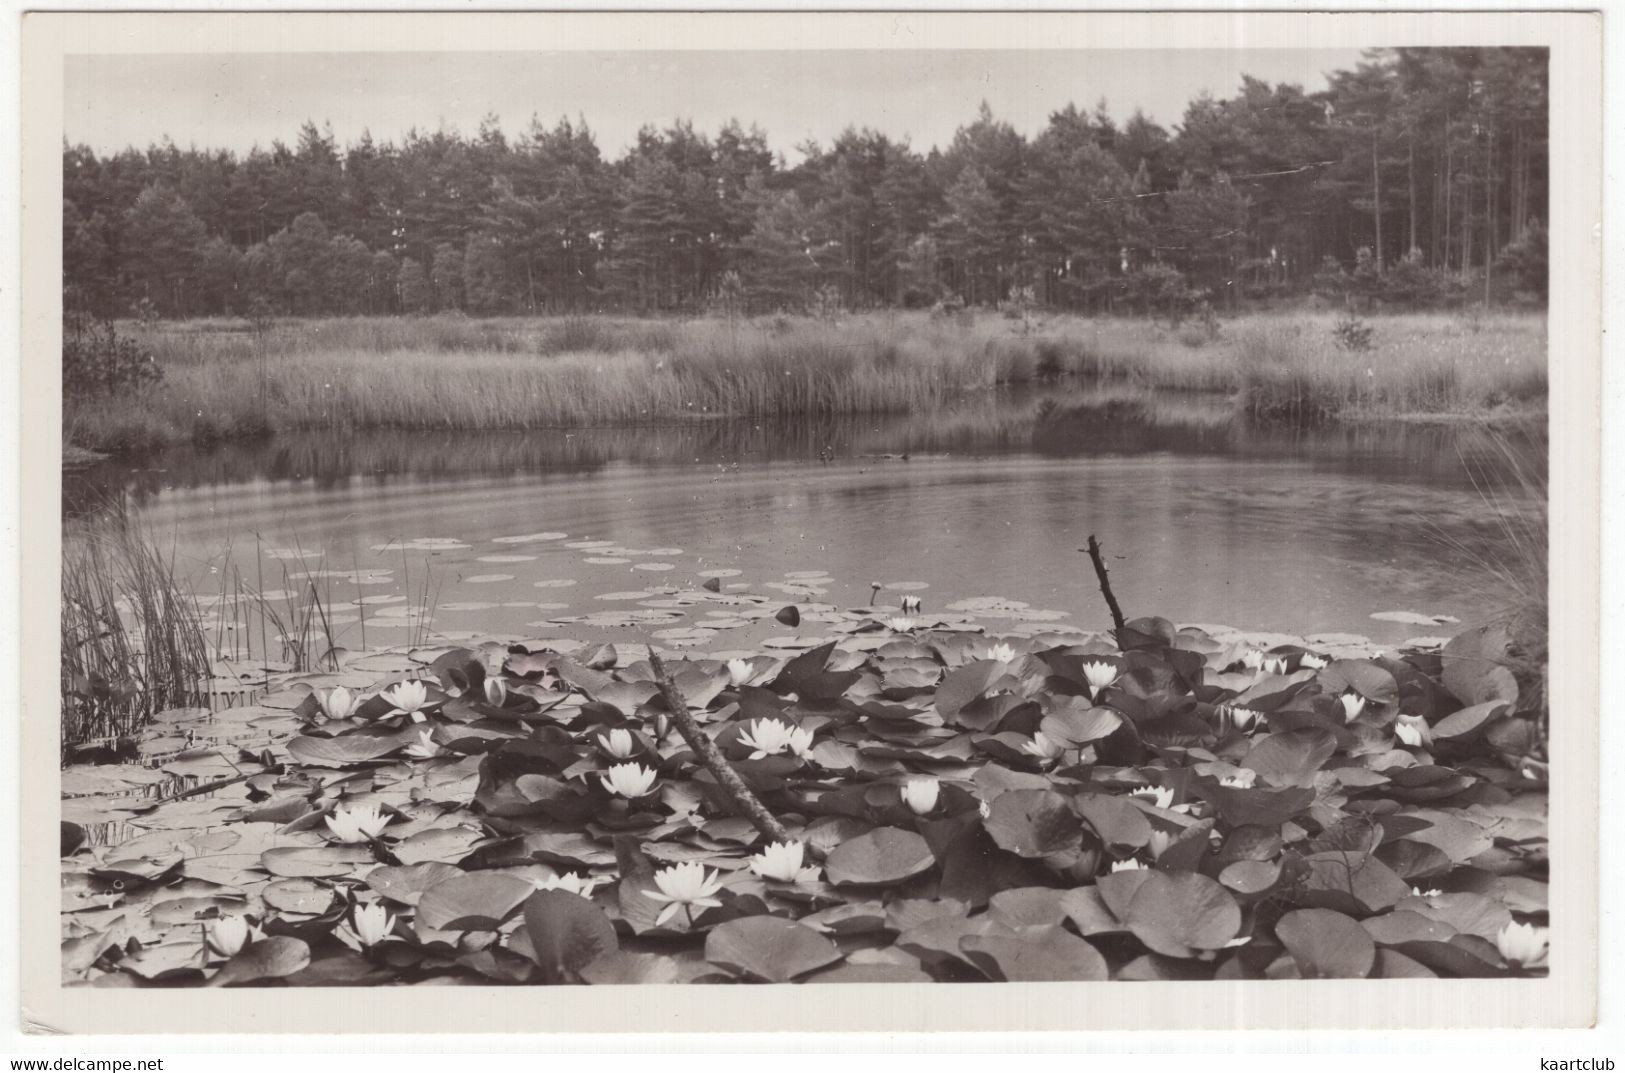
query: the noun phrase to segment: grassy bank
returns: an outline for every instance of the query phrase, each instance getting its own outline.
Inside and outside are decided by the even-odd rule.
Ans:
[[[1298,312],[1247,316],[1209,328],[1122,319],[906,314],[856,315],[833,321],[804,318],[641,320],[618,318],[353,318],[282,322],[257,330],[243,321],[207,320],[128,327],[164,368],[164,380],[132,396],[72,401],[65,416],[67,439],[81,446],[112,450],[320,428],[511,429],[641,423],[720,415],[778,416],[918,411],[1001,384],[1070,377],[1123,383],[1155,391],[1211,391],[1235,395],[1240,411],[1262,422],[1541,408],[1546,386],[1544,318],[1538,316],[1421,314],[1374,318],[1370,350],[1347,350],[1335,336],[1336,314]]]

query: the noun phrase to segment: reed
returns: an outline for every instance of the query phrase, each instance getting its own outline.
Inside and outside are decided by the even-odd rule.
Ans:
[[[172,553],[166,554],[154,538],[130,518],[115,514],[74,534],[64,542],[61,583],[61,744],[64,757],[71,749],[100,740],[116,741],[135,732],[160,710],[205,703],[211,662],[197,604],[178,582]]]
[[[1224,393],[1236,397],[1239,413],[1264,422],[1539,410],[1545,403],[1544,318],[1506,313],[1470,323],[1442,313],[1373,318],[1375,346],[1368,353],[1343,350],[1333,332],[1335,314],[1306,312],[1243,316],[1210,332],[1123,318],[1037,317],[1015,322],[989,315],[934,318],[924,314],[874,313],[834,320],[815,318],[650,320],[610,317],[475,319],[456,317],[289,320],[256,331],[246,322],[215,321],[131,327],[165,369],[164,381],[145,390],[139,409],[109,398],[70,404],[66,418],[77,443],[97,449],[142,450],[163,442],[208,442],[309,429],[524,429],[642,424],[715,416],[775,417],[924,411],[1001,384],[1058,379],[1124,383],[1147,390]]]

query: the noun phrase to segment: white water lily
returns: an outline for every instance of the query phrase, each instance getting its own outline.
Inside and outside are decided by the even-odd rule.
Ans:
[[[389,714],[406,714],[415,722],[422,722],[426,717],[422,710],[428,702],[427,688],[423,682],[414,680],[399,683],[383,691],[380,695],[382,699],[391,704],[393,709]]]
[[[1256,773],[1252,769],[1242,768],[1235,775],[1225,776],[1220,779],[1220,785],[1236,789],[1250,789],[1255,785]]]
[[[1090,692],[1091,700],[1097,697],[1100,691],[1114,683],[1118,676],[1118,670],[1113,664],[1103,661],[1091,661],[1082,665],[1082,672]]]
[[[1424,748],[1431,747],[1432,743],[1430,726],[1423,716],[1410,716],[1401,714],[1397,718],[1394,729],[1396,738],[1405,745],[1414,748]]]
[[[1030,741],[1022,742],[1021,751],[1042,761],[1053,761],[1059,758],[1064,752],[1065,747],[1063,743],[1055,741],[1040,731],[1035,731]]]
[[[1365,697],[1356,693],[1344,693],[1337,698],[1343,709],[1346,723],[1352,723],[1364,711],[1367,702]]]
[[[1136,859],[1131,858],[1125,860],[1113,862],[1110,869],[1112,873],[1137,870],[1142,870],[1146,868],[1145,864]]]
[[[990,647],[985,658],[1002,663],[1010,663],[1016,659],[1017,655],[1013,647],[1005,643],[1000,643]]]
[[[1238,732],[1246,733],[1255,727],[1262,718],[1262,713],[1253,709],[1237,706],[1221,705],[1215,710],[1221,733],[1231,728]]]
[[[768,844],[761,853],[750,857],[749,867],[752,872],[763,878],[782,882],[807,884],[816,881],[820,870],[816,867],[803,867],[805,856],[805,845],[798,840]]]
[[[923,777],[910,779],[901,787],[902,798],[912,811],[919,815],[928,814],[936,807],[940,792],[940,783],[936,778]]]
[[[1261,671],[1264,665],[1265,655],[1262,651],[1255,649],[1249,649],[1242,654],[1241,661],[1243,666],[1250,670]]]
[[[895,632],[904,633],[914,630],[918,624],[915,618],[907,616],[894,616],[887,620],[888,627]]]
[[[329,720],[341,720],[349,718],[357,707],[359,698],[344,686],[336,686],[329,690],[318,691],[314,694],[322,715]]]
[[[682,907],[704,907],[717,907],[722,903],[714,897],[722,887],[720,877],[707,871],[699,862],[690,861],[677,864],[656,872],[654,878],[658,890],[643,890],[646,896],[665,905],[656,920],[656,925],[662,924]]]
[[[1442,891],[1436,888],[1425,890],[1425,891],[1412,886],[1411,891],[1412,896],[1426,899],[1438,897],[1442,895]]]
[[[243,915],[227,915],[204,923],[205,942],[209,950],[221,958],[230,959],[249,943],[264,938],[264,933]]]
[[[1283,675],[1287,673],[1288,661],[1285,657],[1272,657],[1266,656],[1263,661],[1262,668],[1265,673],[1275,675]]]
[[[606,734],[598,734],[597,741],[604,752],[615,759],[624,760],[632,756],[637,750],[637,743],[629,730],[624,728],[613,728]]]
[[[775,719],[758,719],[739,734],[739,742],[753,750],[749,759],[759,759],[772,755],[777,755],[787,751],[797,756],[805,756],[812,744],[812,731]]]
[[[1528,967],[1540,964],[1545,960],[1549,949],[1549,929],[1510,921],[1496,935],[1496,947],[1503,958],[1521,967]]]
[[[378,837],[390,822],[390,817],[375,802],[359,805],[339,805],[326,818],[326,824],[335,840],[349,844],[368,842]]]
[[[1325,658],[1316,654],[1306,652],[1301,655],[1299,662],[1300,668],[1315,670],[1323,669],[1329,665],[1329,661]]]
[[[433,731],[426,729],[419,732],[418,741],[405,749],[406,755],[416,758],[430,759],[440,755],[441,750],[439,745],[433,740]]]
[[[922,601],[919,596],[911,595],[906,595],[901,598],[901,610],[906,614],[912,615],[917,614],[922,610]]]
[[[634,763],[625,763],[612,766],[600,776],[606,789],[620,796],[633,799],[647,795],[656,780],[657,771]]]
[[[1167,831],[1159,830],[1153,830],[1147,844],[1147,850],[1153,859],[1159,858],[1174,841],[1174,836]]]
[[[394,918],[382,903],[375,902],[368,904],[358,904],[353,907],[349,921],[339,925],[332,934],[351,949],[361,952],[386,940],[394,927]]]
[[[991,817],[991,807],[989,802],[982,800],[978,802],[978,811],[981,818],[985,820]]]
[[[731,685],[737,687],[747,684],[754,675],[754,665],[752,661],[741,658],[729,660],[726,667]]]
[[[532,885],[538,890],[560,890],[590,898],[594,889],[602,881],[601,877],[579,876],[573,873],[562,873],[540,880],[533,880]]]
[[[504,680],[499,677],[485,677],[484,682],[484,692],[487,703],[495,707],[500,707],[504,706],[508,697],[508,689]]]
[[[1171,787],[1144,787],[1132,792],[1131,796],[1147,801],[1160,809],[1170,809],[1173,802],[1174,792]]]

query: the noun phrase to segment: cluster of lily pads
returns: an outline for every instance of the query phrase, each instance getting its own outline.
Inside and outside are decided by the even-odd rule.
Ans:
[[[495,644],[423,653],[377,682],[359,670],[292,692],[281,718],[295,733],[233,747],[240,778],[208,797],[164,801],[134,822],[144,833],[109,845],[84,845],[85,830],[64,823],[64,979],[90,986],[633,983],[1373,978],[1529,975],[1546,971],[1546,772],[1539,723],[1498,661],[1495,631],[1469,630],[1441,648],[1351,659],[1296,643],[1265,647],[1157,618],[1136,619],[1113,636],[1055,632],[991,637],[967,622],[934,620],[912,600],[908,616],[866,615],[845,636],[792,656],[665,661],[692,717],[790,839],[765,836],[681,736],[641,645]],[[197,712],[187,743],[228,713]]]

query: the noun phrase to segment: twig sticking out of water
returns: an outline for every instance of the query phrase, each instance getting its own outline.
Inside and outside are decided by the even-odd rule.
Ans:
[[[733,804],[736,814],[748,819],[759,831],[773,841],[782,842],[796,841],[755,795],[690,714],[686,701],[656,652],[650,647],[648,657],[660,693],[670,711],[673,722],[687,745],[697,754]]]
[[[1086,550],[1092,561],[1100,589],[1113,619],[1115,636],[1121,637],[1125,624],[1124,616],[1111,588],[1107,569],[1104,563],[1101,551],[1101,547],[1094,534],[1089,535]]]

